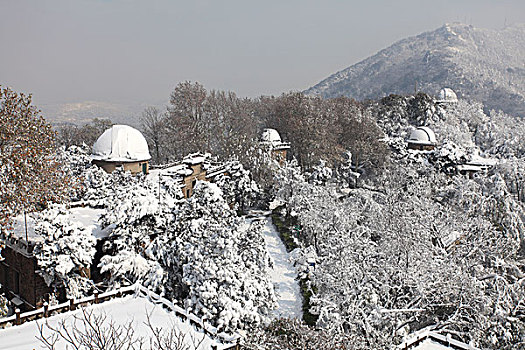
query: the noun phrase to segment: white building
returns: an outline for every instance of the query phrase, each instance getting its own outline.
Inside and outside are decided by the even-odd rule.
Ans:
[[[407,141],[409,149],[418,150],[430,150],[434,149],[437,144],[437,142],[435,134],[429,127],[421,126],[412,131],[408,140]]]
[[[263,130],[260,142],[262,146],[267,147],[271,150],[272,156],[280,162],[286,161],[287,153],[288,149],[290,149],[290,143],[286,142],[282,142],[281,136],[279,134],[275,129],[267,128]]]
[[[456,93],[450,88],[445,88],[441,89],[438,95],[438,97],[436,101],[438,103],[444,104],[451,103],[457,103],[458,99]]]
[[[151,158],[149,151],[148,145],[144,137],[138,130],[126,125],[114,125],[103,133],[97,140],[93,146],[91,155],[93,163],[103,168],[106,172],[111,173],[118,167],[122,167],[125,171],[130,171],[134,174],[142,172],[146,175],[149,171],[149,161]]]

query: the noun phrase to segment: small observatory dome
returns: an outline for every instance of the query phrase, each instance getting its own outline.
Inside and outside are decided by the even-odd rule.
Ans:
[[[458,100],[456,93],[451,89],[449,88],[442,88],[439,93],[437,102],[457,102]]]
[[[139,131],[132,127],[125,125],[115,125],[106,130],[97,140],[93,146],[92,151],[92,159],[108,162],[129,162],[146,161],[151,159],[148,146],[144,137]]]
[[[273,129],[268,128],[264,129],[262,134],[261,137],[261,141],[264,142],[275,144],[277,144],[281,143],[281,138],[278,132],[274,129]]]
[[[430,128],[422,126],[423,127],[419,127],[412,131],[410,137],[408,141],[412,143],[434,144],[436,143],[436,138],[434,133]]]
[[[408,140],[408,146],[410,149],[425,150],[430,150],[434,148],[437,143],[436,137],[434,133],[430,128],[422,126],[423,127],[419,127],[412,131]]]

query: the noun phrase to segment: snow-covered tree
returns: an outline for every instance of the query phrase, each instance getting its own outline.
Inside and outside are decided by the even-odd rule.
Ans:
[[[3,294],[0,294],[0,318],[6,316],[8,312],[8,301]]]
[[[277,319],[267,325],[249,333],[242,343],[243,348],[250,350],[271,350],[280,349],[293,350],[316,349],[336,350],[345,349],[355,349],[359,346],[353,346],[351,338],[343,333],[334,332],[326,329],[315,329],[306,325],[300,321],[295,319]]]
[[[42,117],[36,107],[32,105],[32,96],[14,92],[10,88],[0,87],[0,189],[0,226],[8,227],[10,218],[24,211],[31,211],[45,207],[50,203],[62,201],[66,199],[70,182],[57,159],[55,148],[55,135],[50,126]]]
[[[325,161],[321,159],[318,164],[312,167],[312,171],[309,177],[309,181],[314,184],[320,185],[324,185],[325,184],[332,178],[332,174],[333,172],[331,168],[327,166]]]
[[[214,183],[218,185],[222,192],[226,201],[234,206],[242,212],[246,208],[252,206],[260,195],[260,190],[258,185],[251,177],[251,173],[242,166],[242,164],[235,162],[230,162],[228,172],[217,176],[214,180]]]
[[[182,277],[174,282],[184,284],[186,292],[184,299],[185,306],[197,315],[207,318],[223,330],[232,330],[251,327],[260,323],[267,317],[269,311],[274,305],[275,299],[272,286],[267,277],[268,257],[260,229],[260,225],[253,223],[247,223],[242,219],[237,217],[227,204],[220,189],[214,184],[198,181],[194,194],[180,209],[176,214],[177,219],[164,235],[159,235],[147,250],[147,256],[159,262],[167,272],[166,277],[178,275]],[[165,280],[168,285],[174,281]]]
[[[452,182],[428,163],[399,162],[385,172],[380,189],[355,189],[343,194],[334,186],[320,186],[308,183],[298,177],[285,180],[279,196],[286,205],[286,211],[300,227],[297,238],[306,255],[314,247],[315,269],[306,270],[312,285],[311,312],[318,315],[318,325],[349,334],[353,343],[362,348],[384,349],[396,344],[401,336],[428,326],[451,333],[466,342],[472,341],[479,346],[491,348],[510,348],[525,334],[519,318],[523,308],[519,301],[525,290],[519,281],[522,275],[517,259],[519,252],[519,232],[523,232],[519,213],[523,210],[509,197],[503,180],[496,176],[471,179],[456,176]],[[299,260],[302,254],[294,253]]]
[[[92,287],[92,282],[86,272],[90,269],[95,252],[96,239],[86,229],[76,222],[72,222],[67,210],[61,206],[56,206],[38,214],[38,218],[35,227],[35,233],[42,236],[44,240],[35,247],[34,255],[40,268],[40,272],[48,286],[56,288],[65,288],[68,297],[78,298],[85,295]]]
[[[108,206],[106,213],[102,216],[101,221],[102,226],[112,228],[109,238],[103,248],[106,254],[101,260],[100,266],[102,274],[108,272],[110,276],[110,284],[117,286],[123,282],[127,283],[142,280],[146,285],[155,284],[147,276],[156,269],[156,263],[145,255],[145,251],[151,242],[156,236],[165,234],[175,219],[174,211],[177,206],[177,199],[172,197],[168,189],[163,189],[159,203],[158,185],[147,178],[141,178],[123,191],[114,193],[107,202]],[[164,185],[172,184],[168,178],[161,181],[167,181]]]
[[[142,175],[136,176],[133,175],[129,172],[118,169],[109,174],[105,172],[102,168],[95,166],[90,166],[82,174],[83,185],[79,195],[79,199],[85,202],[92,207],[109,207],[114,201],[114,196],[125,192],[131,187],[136,185],[143,177]]]
[[[274,304],[273,287],[267,278],[268,257],[260,229],[260,225],[247,223],[230,208],[222,192],[216,184],[205,182],[197,182],[193,196],[187,200],[171,197],[169,187],[178,185],[168,181],[161,185],[167,187],[163,192],[162,201],[159,205],[156,189],[157,184],[145,179],[112,198],[112,202],[102,220],[104,226],[112,225],[113,229],[105,246],[106,255],[101,258],[101,272],[109,272],[111,285],[139,281],[168,298],[183,302],[185,307],[227,331],[254,326],[263,321]]]
[[[482,150],[494,155],[506,158],[514,156],[514,157],[523,158],[525,151],[524,127],[521,118],[509,116],[501,112],[496,112],[492,111],[489,116],[487,121],[483,123],[476,129],[475,138],[476,142]]]
[[[81,126],[69,124],[60,126],[57,131],[58,131],[57,140],[59,144],[67,149],[72,146],[77,146],[82,147],[86,145],[90,147],[93,145],[101,134],[112,126],[114,124],[108,119],[104,119],[94,118],[94,119],[86,123]]]

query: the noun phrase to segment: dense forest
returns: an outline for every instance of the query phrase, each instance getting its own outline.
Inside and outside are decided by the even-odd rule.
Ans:
[[[99,267],[110,274],[106,284],[113,287],[137,281],[168,298],[184,302],[184,306],[225,331],[250,330],[244,342],[248,349],[304,349],[304,345],[322,341],[322,348],[386,349],[401,342],[405,335],[428,327],[484,349],[514,349],[524,344],[525,292],[524,275],[525,236],[523,200],[525,133],[520,119],[495,111],[487,115],[481,104],[462,100],[440,104],[429,94],[393,95],[377,100],[356,101],[348,98],[325,99],[292,92],[276,97],[240,98],[231,92],[208,91],[198,83],[183,82],[175,88],[165,111],[147,107],[142,116],[142,127],[155,164],[174,163],[193,152],[210,153],[206,161],[238,162],[237,171],[219,179],[216,183],[199,183],[193,197],[185,201],[168,178],[155,182],[146,176],[135,177],[122,172],[108,174],[89,164],[89,145],[112,122],[100,119],[79,127],[69,126],[58,129],[56,153],[69,177],[79,184],[69,195],[75,202],[80,200],[106,210],[101,219],[102,227],[113,227]],[[41,207],[39,231],[47,238],[37,250],[38,262],[50,284],[64,285],[71,295],[81,296],[94,287],[73,268],[88,265],[93,258],[95,242],[67,220],[67,205],[54,205],[52,197]],[[243,206],[273,210],[273,216],[281,222],[283,237],[295,262],[306,302],[303,321],[270,321],[268,310],[275,308],[275,296],[265,274],[270,267],[259,224],[245,224]],[[260,148],[259,137],[263,128],[275,128],[291,146],[286,163],[279,164]],[[421,151],[408,149],[406,140],[419,125],[431,128],[439,139],[434,150]],[[476,157],[493,160],[493,165],[468,176],[459,174],[457,169]],[[64,248],[76,244],[74,260]]]

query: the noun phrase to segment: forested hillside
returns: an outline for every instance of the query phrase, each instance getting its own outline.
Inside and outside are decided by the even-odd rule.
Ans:
[[[346,96],[361,100],[369,98],[374,99],[383,97],[393,93],[400,94],[410,94],[416,90],[436,95],[441,88],[447,86],[455,90],[462,99],[482,102],[487,110],[501,110],[512,115],[525,116],[525,25],[516,25],[499,30],[483,29],[456,23],[444,25],[436,30],[404,39],[360,62],[330,76],[304,92],[330,98],[341,96]]]

